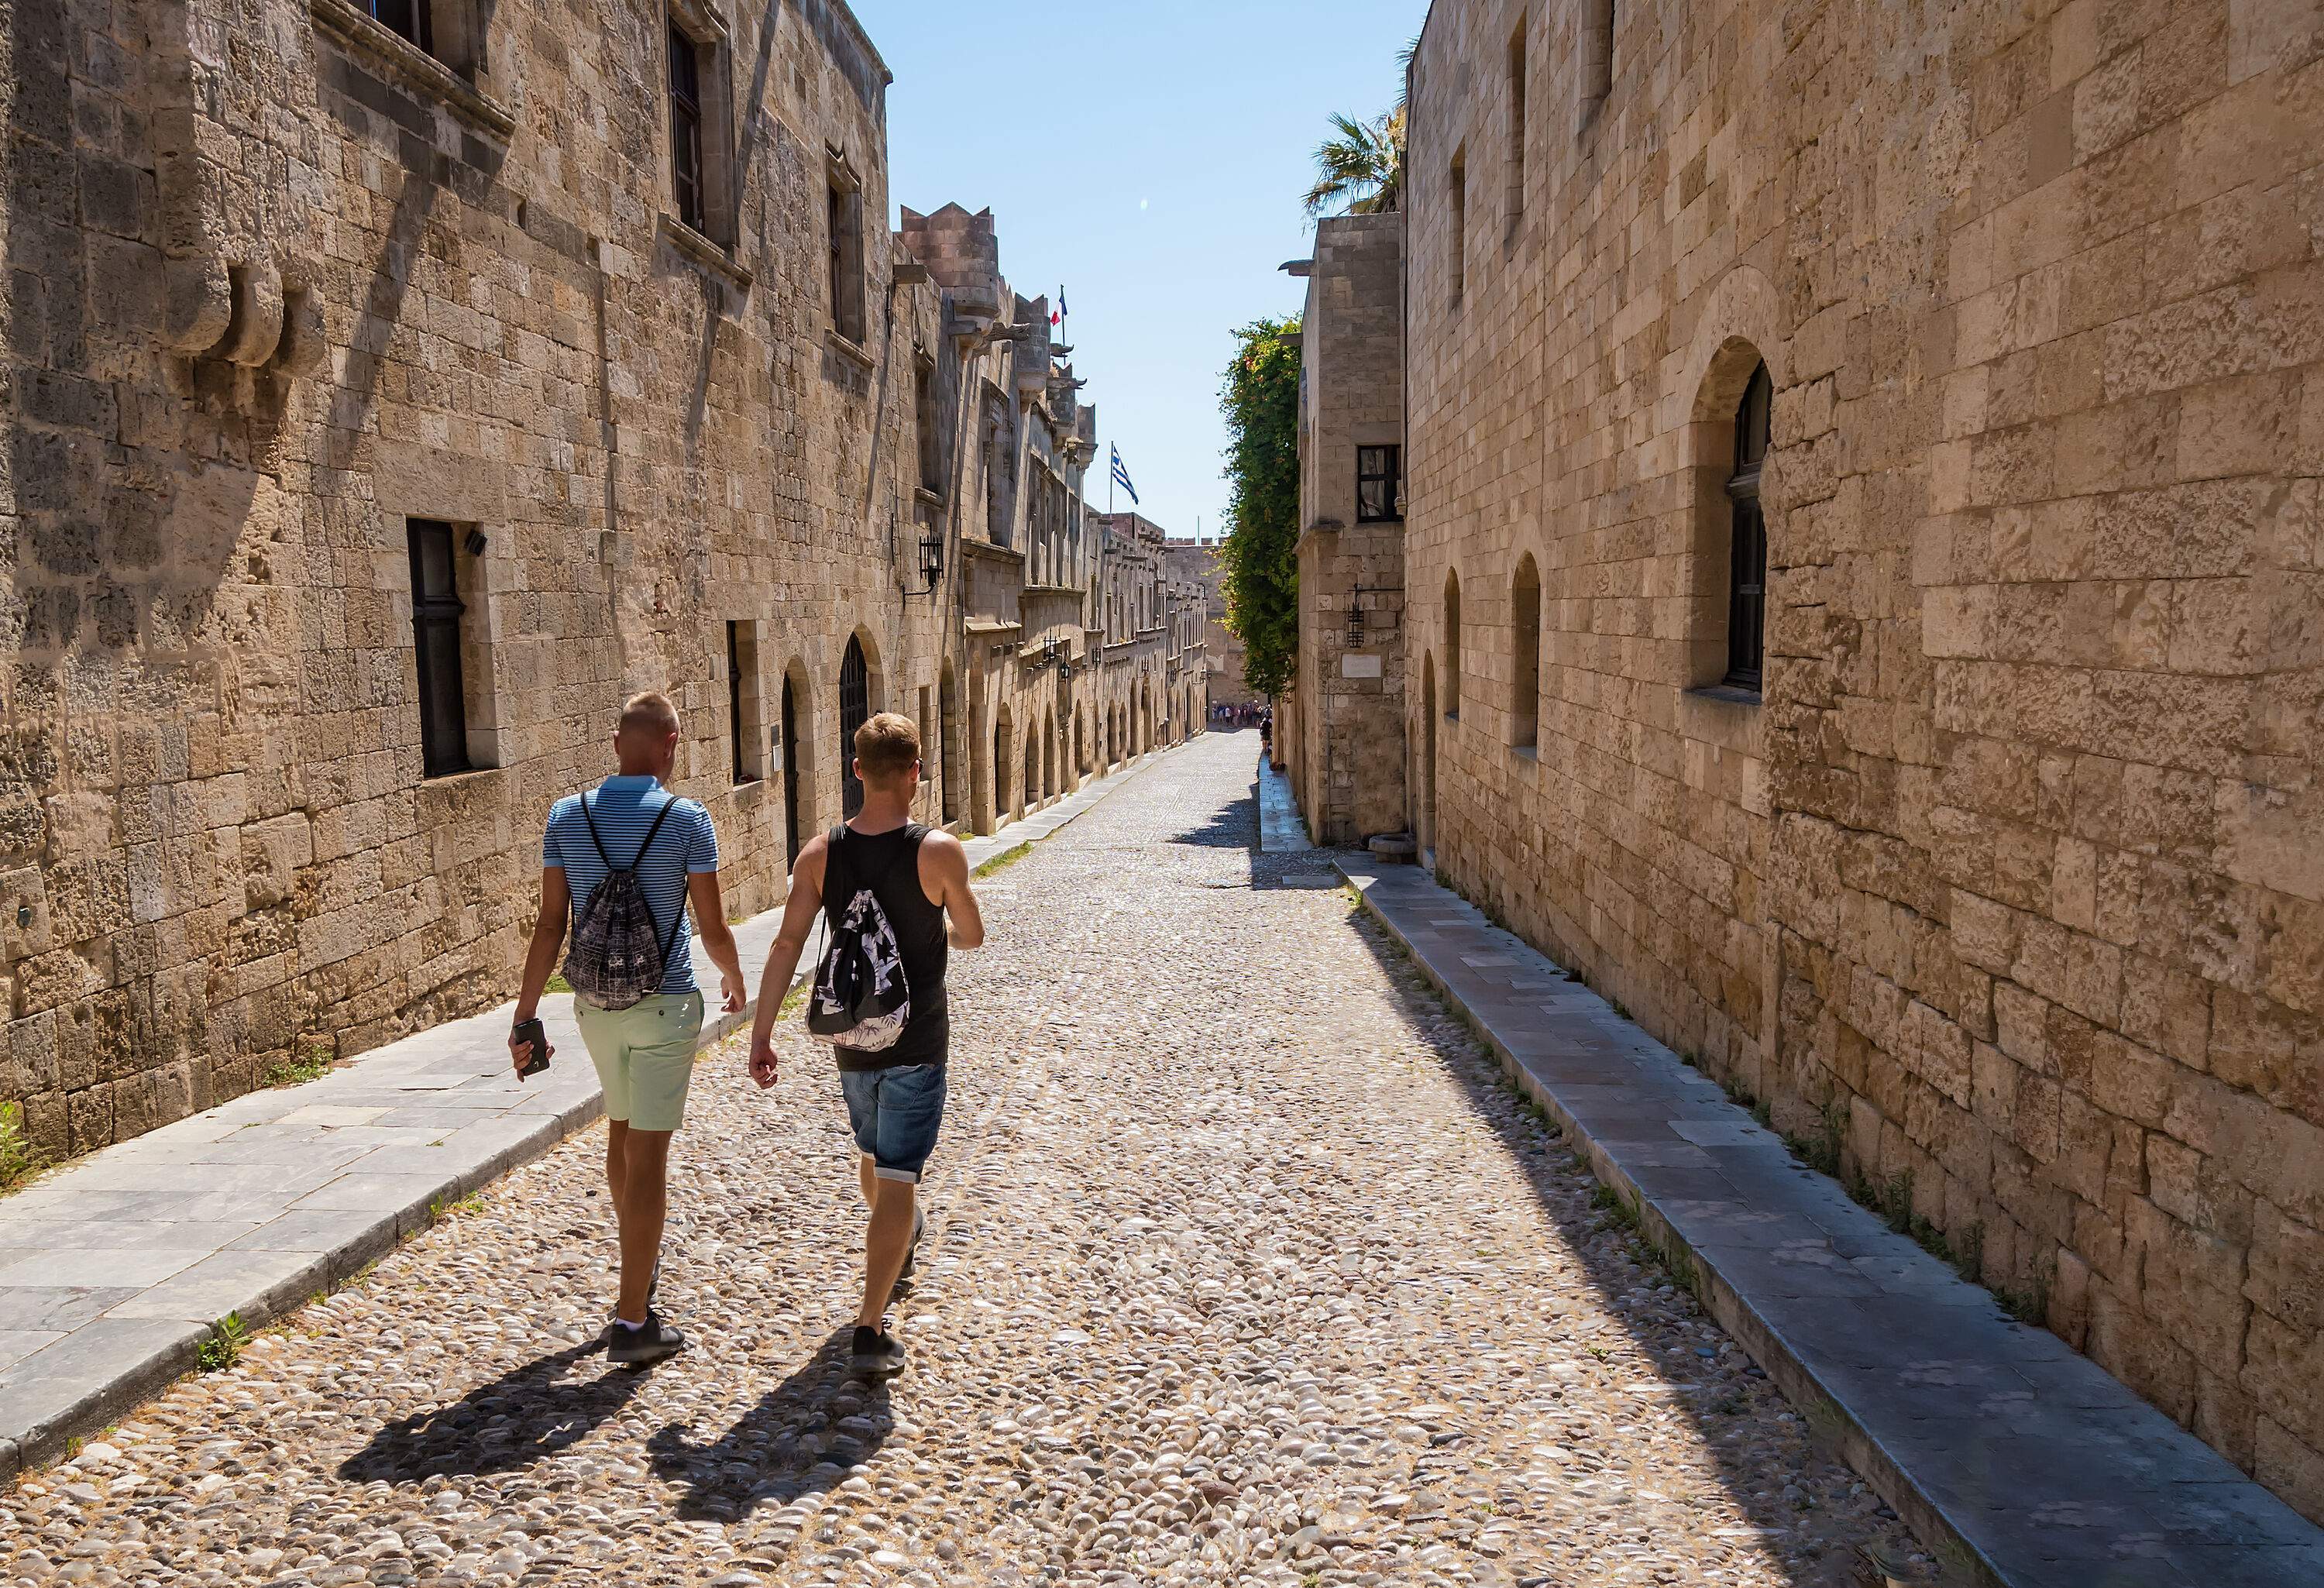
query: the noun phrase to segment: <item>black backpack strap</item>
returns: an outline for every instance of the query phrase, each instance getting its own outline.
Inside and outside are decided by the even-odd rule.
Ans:
[[[678,800],[678,797],[672,795],[658,813],[628,870],[633,872],[641,863],[661,825]],[[593,824],[592,830],[594,839],[595,832]],[[603,853],[601,845],[600,851],[602,858]]]
[[[587,795],[584,793],[578,798],[592,840],[609,875],[614,871],[595,828]]]
[[[662,933],[656,922],[660,963],[666,977],[669,958],[678,931],[685,919],[687,905],[685,887],[682,883],[678,911],[675,912],[668,932]],[[631,868],[632,873],[642,862],[661,825],[672,808],[680,801],[674,793],[665,803],[652,823]]]

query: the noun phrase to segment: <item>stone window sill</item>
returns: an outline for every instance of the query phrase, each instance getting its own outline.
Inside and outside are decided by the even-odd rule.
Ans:
[[[826,343],[834,349],[868,373],[875,368],[873,356],[864,346],[849,337],[835,325],[826,327]]]
[[[941,508],[945,504],[945,496],[939,491],[931,489],[926,486],[916,487],[915,494],[916,500],[922,505]]]
[[[1761,691],[1725,683],[1688,688],[1683,693],[1692,697],[1710,701],[1756,707],[1762,704],[1763,697]]]
[[[346,0],[309,0],[313,21],[343,42],[367,55],[410,86],[443,102],[455,115],[480,130],[505,141],[517,125],[513,112],[482,92],[443,62],[426,53]]]
[[[734,262],[728,251],[710,237],[671,215],[665,214],[660,217],[660,230],[678,252],[717,279],[735,288],[737,291],[747,293],[754,279],[752,273]]]

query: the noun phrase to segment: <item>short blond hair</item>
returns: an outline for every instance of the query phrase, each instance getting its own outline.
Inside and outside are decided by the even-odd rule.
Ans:
[[[861,777],[867,782],[887,780],[908,771],[920,758],[921,749],[918,729],[911,720],[897,713],[884,712],[873,716],[855,732],[854,752]]]
[[[625,702],[619,721],[617,731],[622,734],[639,733],[664,738],[679,731],[679,720],[674,705],[666,695],[657,691],[644,691],[632,696]]]

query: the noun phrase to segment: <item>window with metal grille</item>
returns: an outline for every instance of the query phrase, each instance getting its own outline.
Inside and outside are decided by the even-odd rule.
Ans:
[[[1397,504],[1400,466],[1400,448],[1394,446],[1358,447],[1357,521],[1362,522],[1394,521],[1401,516]]]
[[[847,819],[860,813],[863,803],[863,789],[854,765],[854,736],[871,716],[868,666],[859,640],[851,637],[844,653],[839,680],[841,757],[843,771],[843,817]]]
[[[461,623],[465,607],[457,594],[453,526],[437,520],[408,520],[408,531],[424,776],[432,778],[468,771],[467,727],[461,661]]]
[[[699,51],[696,43],[671,19],[667,23],[669,64],[669,93],[672,150],[674,194],[680,221],[699,232],[706,227]]]
[[[363,0],[365,10],[388,29],[429,54],[436,52],[429,0]]]
[[[1728,627],[1728,668],[1724,683],[1757,691],[1762,684],[1767,551],[1766,525],[1760,500],[1761,472],[1770,443],[1771,379],[1763,361],[1749,379],[1735,416],[1735,469],[1726,486],[1731,505],[1731,568]]]

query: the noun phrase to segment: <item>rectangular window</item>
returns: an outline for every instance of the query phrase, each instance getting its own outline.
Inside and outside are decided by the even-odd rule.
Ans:
[[[412,586],[412,603],[424,776],[432,778],[468,771],[467,724],[462,668],[462,620],[466,607],[458,596],[453,526],[438,521],[413,519],[407,525]]]
[[[430,0],[363,0],[364,7],[386,28],[431,55],[435,53]]]
[[[1358,469],[1357,522],[1390,522],[1401,517],[1397,503],[1399,484],[1400,448],[1394,446],[1359,447]]]
[[[1508,216],[1509,229],[1513,235],[1524,208],[1526,120],[1526,21],[1521,15],[1508,45]]]
[[[830,309],[835,328],[844,338],[860,345],[865,341],[863,263],[860,189],[834,178],[826,183],[826,206]]]
[[[1453,306],[1457,308],[1465,294],[1465,248],[1467,201],[1465,185],[1465,162],[1463,153],[1455,152],[1450,170],[1450,190],[1452,215],[1450,246],[1450,268],[1451,297]]]
[[[920,488],[942,495],[944,488],[941,440],[934,369],[924,363],[916,367],[915,407],[918,436]]]
[[[1616,17],[1615,0],[1585,0],[1583,34],[1581,61],[1582,72],[1582,113],[1586,117],[1610,94],[1613,72],[1613,44]]]
[[[669,63],[669,97],[672,148],[674,195],[679,220],[697,231],[706,230],[702,130],[703,124],[699,50],[695,42],[672,19],[667,23]]]

